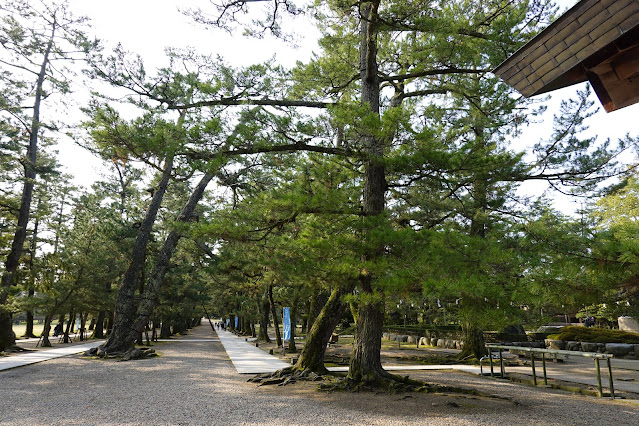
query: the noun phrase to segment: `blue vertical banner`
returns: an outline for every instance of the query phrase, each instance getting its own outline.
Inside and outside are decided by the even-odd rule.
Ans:
[[[228,317],[226,320],[226,326],[228,327],[230,323],[230,319]]]
[[[283,340],[288,341],[292,340],[291,339],[291,327],[290,312],[290,308],[288,307],[284,307],[283,310]]]
[[[235,320],[235,326],[234,326],[236,330],[238,327],[239,316],[238,318],[236,315]]]

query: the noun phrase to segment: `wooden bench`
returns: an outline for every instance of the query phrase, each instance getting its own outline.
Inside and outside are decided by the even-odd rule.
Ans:
[[[556,360],[559,356],[567,358],[571,356],[580,357],[593,358],[595,362],[598,388],[598,396],[603,397],[600,367],[600,360],[606,360],[608,369],[609,382],[611,399],[614,399],[614,391],[613,378],[610,359],[614,357],[612,354],[605,354],[593,352],[570,351],[566,350],[536,348],[516,346],[492,345],[492,344],[487,345],[490,354],[492,354],[492,349],[499,349],[499,354],[501,377],[505,377],[505,373],[503,361],[503,351],[516,352],[528,354],[531,361],[533,381],[534,385],[537,385],[537,380],[535,364],[535,355],[540,354],[542,359],[544,385],[548,385],[546,370],[546,355],[554,356]],[[491,367],[491,376],[492,374],[492,363],[493,355],[489,356]]]

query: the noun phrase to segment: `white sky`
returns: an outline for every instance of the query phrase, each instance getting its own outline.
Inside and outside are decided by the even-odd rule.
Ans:
[[[178,8],[198,4],[205,8],[209,3],[204,0],[121,0],[100,1],[94,0],[70,0],[77,13],[91,17],[94,34],[105,41],[108,49],[120,41],[126,49],[140,54],[149,68],[162,64],[165,46],[178,47],[193,47],[203,54],[219,54],[234,65],[245,65],[261,62],[275,55],[277,60],[285,66],[293,66],[296,60],[308,59],[316,45],[313,39],[313,29],[306,21],[295,21],[295,29],[300,36],[309,35],[298,50],[271,39],[263,40],[246,39],[240,35],[232,36],[226,32],[208,30],[178,12]],[[591,131],[603,138],[618,139],[627,133],[639,135],[639,104],[608,114],[602,109],[589,121]],[[59,146],[61,164],[67,165],[67,171],[76,176],[77,184],[86,184],[98,178],[99,161],[75,145],[64,143]],[[546,124],[551,124],[552,115],[561,99],[572,95],[577,88],[584,88],[580,85],[554,92],[550,101]],[[542,126],[532,128],[518,144],[526,144],[549,131],[549,126]],[[577,0],[557,0],[563,10],[576,4]],[[523,148],[515,146],[516,151]]]

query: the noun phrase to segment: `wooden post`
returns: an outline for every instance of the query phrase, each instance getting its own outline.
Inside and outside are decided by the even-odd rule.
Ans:
[[[600,397],[604,396],[603,395],[602,385],[601,382],[600,365],[599,358],[595,358],[596,372],[597,381],[598,387],[598,396]]]
[[[535,366],[534,355],[533,351],[530,351],[530,355],[531,359],[532,368],[533,382],[536,387],[537,385],[536,371]]]
[[[491,377],[494,377],[493,362],[492,357],[492,353],[490,349],[489,350],[489,357],[490,369]]]
[[[505,372],[503,360],[503,350],[501,349],[499,349],[500,359],[500,369],[501,377],[504,378],[505,378]]]
[[[545,353],[543,351],[542,353],[542,359],[543,371],[544,385],[547,386],[548,386],[547,376],[546,367]]]
[[[615,396],[614,392],[613,377],[611,367],[611,362],[610,358],[607,358],[607,362],[609,378],[610,391],[611,395],[611,399],[614,400]]]

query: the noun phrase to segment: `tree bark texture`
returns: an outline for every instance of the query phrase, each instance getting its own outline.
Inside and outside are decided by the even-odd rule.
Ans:
[[[52,319],[53,319],[54,315],[53,313],[50,313],[45,316],[43,332],[42,333],[42,341],[41,346],[44,347],[50,347],[52,346],[49,339],[50,332]]]
[[[379,301],[372,285],[375,279],[363,271],[361,282],[362,299],[358,302],[358,310],[355,341],[349,369],[348,377],[355,382],[373,383],[384,377],[391,377],[382,369],[380,352],[384,312],[383,302]],[[377,43],[379,19],[378,14],[379,0],[360,4],[360,44],[359,48],[360,58],[361,102],[369,107],[369,113],[380,115],[380,82],[378,74],[377,53]],[[365,217],[380,216],[385,208],[385,197],[386,185],[384,160],[384,141],[373,131],[363,135],[364,149],[368,157],[365,164],[365,177],[363,195],[363,210]],[[371,249],[366,255],[366,259],[370,261],[383,255],[383,248]]]
[[[300,354],[300,356],[295,366],[296,370],[309,370],[319,374],[326,374],[327,370],[324,365],[324,359],[327,345],[332,334],[343,315],[347,305],[340,300],[345,293],[339,287],[335,287],[332,292],[327,302],[323,307],[312,326],[308,334],[306,342]]]
[[[463,349],[458,356],[460,359],[471,356],[479,359],[487,353],[486,350],[484,335],[482,330],[474,323],[470,321],[462,321],[462,331]]]
[[[146,255],[147,246],[155,219],[159,210],[170,179],[173,168],[173,157],[171,153],[166,160],[162,176],[157,189],[146,212],[145,217],[139,229],[133,249],[129,266],[126,271],[116,300],[113,329],[107,341],[102,347],[100,352],[111,353],[122,353],[132,348],[135,340],[130,340],[129,335],[134,334],[137,339],[138,330],[133,327],[135,321],[136,309],[135,292],[137,288]]]
[[[39,71],[36,85],[34,106],[30,130],[30,138],[26,158],[24,162],[24,174],[25,178],[22,192],[17,225],[11,247],[5,262],[5,269],[0,280],[0,352],[15,345],[15,334],[12,330],[11,314],[5,307],[10,287],[14,284],[15,273],[19,265],[24,243],[26,236],[33,191],[36,177],[37,146],[40,127],[40,108],[43,92],[43,87],[49,62],[49,58],[53,45],[57,24],[54,19],[51,33]]]

